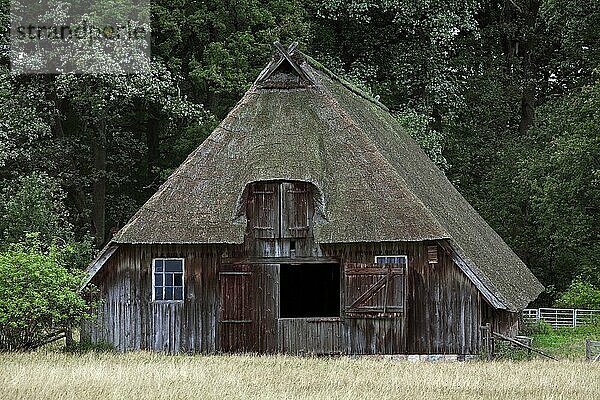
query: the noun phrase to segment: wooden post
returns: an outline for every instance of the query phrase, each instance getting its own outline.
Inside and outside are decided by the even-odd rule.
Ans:
[[[491,362],[493,355],[494,350],[491,324],[490,323],[486,323],[485,325],[480,328],[484,333],[483,340],[483,347],[486,354],[486,359]]]
[[[493,333],[493,329],[490,323],[487,323],[486,325],[488,329],[487,329],[489,340],[488,338],[489,343],[488,360],[492,361],[493,357],[495,348],[494,343]]]
[[[73,339],[72,328],[71,323],[69,323],[66,328],[65,333],[65,345],[67,349],[68,349],[72,348],[73,344]]]
[[[600,341],[595,341],[588,339],[586,339],[586,358],[588,361],[595,362],[599,362],[600,360]]]

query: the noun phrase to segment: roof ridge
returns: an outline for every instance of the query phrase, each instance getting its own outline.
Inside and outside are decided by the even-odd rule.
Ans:
[[[356,85],[329,69],[319,62],[318,61],[299,50],[297,50],[305,59],[308,64],[312,67],[324,73],[329,77],[340,83],[352,92],[371,102],[381,108],[386,112],[390,112],[389,108],[382,103],[370,94]]]

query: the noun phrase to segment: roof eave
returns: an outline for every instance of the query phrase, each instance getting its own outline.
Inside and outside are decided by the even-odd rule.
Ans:
[[[116,251],[119,247],[119,245],[111,241],[99,252],[97,256],[90,264],[86,270],[86,275],[81,284],[80,290],[84,289],[92,280],[96,274],[100,271],[105,264]]]
[[[467,276],[489,303],[492,306],[496,309],[501,309],[513,312],[519,311],[514,306],[506,301],[501,299],[480,279],[478,275],[468,263],[461,256],[462,252],[456,245],[449,240],[441,240],[437,242],[441,247],[445,249],[447,253],[451,255],[453,261]]]

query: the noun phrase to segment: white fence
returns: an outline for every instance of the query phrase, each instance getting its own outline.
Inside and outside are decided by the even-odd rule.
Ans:
[[[540,309],[525,309],[522,313],[524,322],[532,322],[540,320],[547,322],[555,328],[560,327],[576,327],[588,323],[594,317],[600,318],[600,310],[574,309],[538,308]]]

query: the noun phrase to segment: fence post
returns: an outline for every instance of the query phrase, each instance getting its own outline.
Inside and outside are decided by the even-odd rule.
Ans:
[[[591,345],[591,341],[590,339],[586,339],[586,360],[591,361],[592,359]]]
[[[491,361],[493,357],[494,349],[494,345],[492,332],[492,328],[490,323],[486,323],[486,327],[487,345],[487,353],[488,361]]]
[[[486,323],[485,325],[480,327],[481,330],[483,334],[482,336],[483,343],[483,347],[486,354],[485,355],[487,360],[490,361],[492,360],[493,352],[493,345],[492,338],[491,325],[490,323]]]
[[[573,318],[572,327],[576,327],[577,325],[577,309],[573,309]]]

